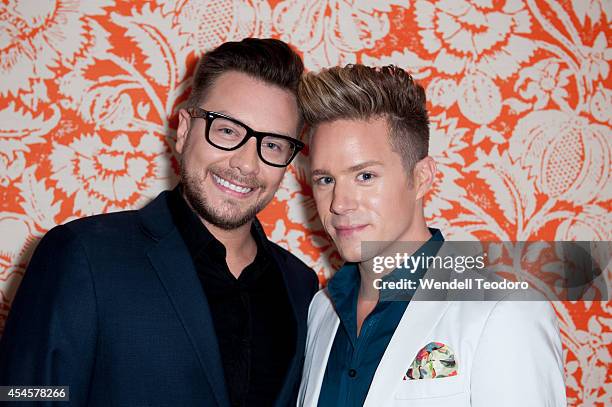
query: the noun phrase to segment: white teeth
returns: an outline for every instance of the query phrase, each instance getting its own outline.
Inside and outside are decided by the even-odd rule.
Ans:
[[[253,188],[248,188],[239,186],[231,183],[213,174],[213,179],[219,184],[227,188],[237,192],[245,194],[253,190],[251,189]]]

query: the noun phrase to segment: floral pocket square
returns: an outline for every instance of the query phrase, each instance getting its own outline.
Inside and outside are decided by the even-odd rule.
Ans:
[[[445,344],[438,342],[430,342],[418,352],[416,357],[410,366],[403,379],[403,380],[428,379],[456,376],[458,372],[454,352]]]

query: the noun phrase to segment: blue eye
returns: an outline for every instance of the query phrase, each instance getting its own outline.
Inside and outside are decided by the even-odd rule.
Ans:
[[[363,172],[365,173],[360,173],[357,177],[359,181],[368,181],[372,180],[375,176],[374,174],[367,172]]]
[[[332,183],[333,182],[333,178],[328,176],[323,176],[325,177],[321,177],[315,180],[315,184],[322,185],[328,185]]]

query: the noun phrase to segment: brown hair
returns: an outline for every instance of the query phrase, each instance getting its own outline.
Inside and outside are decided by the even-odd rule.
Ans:
[[[194,76],[193,81],[192,91],[188,101],[188,105],[194,107],[198,105],[206,95],[207,91],[221,74],[230,71],[235,71],[247,74],[255,78],[289,91],[296,95],[299,80],[304,70],[303,63],[299,55],[292,50],[285,42],[275,39],[268,39],[246,38],[239,42],[227,42],[204,54]]]
[[[303,76],[298,88],[298,100],[306,122],[313,130],[321,123],[334,121],[339,119],[360,120],[382,117],[387,119],[390,141],[393,150],[399,153],[406,171],[411,175],[416,163],[427,156],[429,141],[429,121],[427,112],[425,91],[407,72],[400,68],[392,65],[377,68],[356,64],[350,64],[344,67],[332,67],[316,73],[309,72]]]

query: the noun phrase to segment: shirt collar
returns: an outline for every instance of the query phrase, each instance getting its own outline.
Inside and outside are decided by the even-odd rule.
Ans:
[[[336,308],[351,307],[348,309],[354,309],[353,302],[356,304],[356,299],[360,281],[360,275],[357,263],[351,263],[347,262],[334,275],[329,281],[327,286],[329,294]],[[423,252],[427,255],[435,255],[444,241],[444,237],[439,229],[432,228],[428,228],[431,236],[416,252]],[[413,278],[417,279],[422,277],[426,271],[421,269],[412,274]],[[392,277],[396,270],[383,278],[387,279]]]

